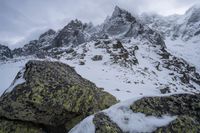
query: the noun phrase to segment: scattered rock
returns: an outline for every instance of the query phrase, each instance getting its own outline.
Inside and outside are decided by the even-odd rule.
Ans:
[[[160,89],[160,91],[162,94],[171,93],[170,89],[168,88],[170,87],[166,87],[162,89]]]
[[[85,65],[85,61],[79,61],[79,65]]]
[[[180,79],[183,83],[188,84],[190,82],[190,78],[189,75],[184,73],[182,77],[180,77]]]
[[[96,55],[90,59],[94,60],[92,61],[99,61],[103,59],[103,56],[101,55]]]
[[[116,44],[113,44],[113,48],[115,49],[119,49],[124,48],[121,42],[119,41],[118,40]]]

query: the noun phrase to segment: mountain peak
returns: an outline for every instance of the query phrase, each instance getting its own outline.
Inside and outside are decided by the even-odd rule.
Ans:
[[[118,6],[115,6],[113,13],[112,12],[112,17],[110,18],[119,18],[117,17],[123,18],[128,21],[135,21],[135,19],[132,15],[132,14],[127,11],[123,9]]]
[[[118,6],[115,6],[114,11],[112,15],[112,17],[117,17],[121,15],[121,14],[128,13],[128,12],[122,9]]]
[[[54,29],[50,29],[48,30],[42,34],[41,34],[39,38],[40,38],[40,39],[45,37],[46,36],[51,36],[56,34],[56,31],[52,30]]]

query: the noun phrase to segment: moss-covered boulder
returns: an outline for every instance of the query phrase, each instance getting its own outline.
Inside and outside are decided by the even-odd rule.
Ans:
[[[0,133],[45,133],[44,130],[40,127],[33,124],[19,121],[13,121],[1,118],[0,119]]]
[[[164,127],[159,127],[161,128],[155,129],[157,130],[153,132],[156,133],[199,133],[200,131],[200,125],[199,121],[194,118],[187,116],[181,116],[179,117],[175,120],[173,121],[168,125]]]
[[[93,122],[95,126],[95,133],[123,133],[122,131],[117,124],[112,121],[106,114],[102,113],[97,113],[99,114],[95,114],[93,121]]]
[[[159,133],[165,133],[172,132],[181,133],[200,132],[200,95],[198,94],[194,95],[190,94],[176,94],[176,95],[161,97],[146,97],[139,100],[134,103],[131,107],[131,109],[135,112],[139,112],[143,113],[147,115],[151,115],[159,117],[163,115],[168,115],[177,116],[177,119],[173,121],[168,125],[164,127],[159,128],[154,132]]]
[[[38,123],[55,127],[55,128],[62,125],[68,130],[87,116],[96,112],[104,109],[109,107],[117,102],[115,97],[105,92],[98,88],[94,84],[78,75],[73,68],[65,64],[59,62],[39,61],[29,61],[25,66],[24,70],[18,73],[15,80],[10,88],[13,88],[11,92],[7,91],[1,96],[0,101],[0,116],[6,117],[8,119],[13,120],[30,121],[28,122]],[[22,80],[25,82],[18,82]]]

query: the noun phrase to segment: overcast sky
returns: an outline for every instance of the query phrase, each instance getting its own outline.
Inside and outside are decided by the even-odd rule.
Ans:
[[[0,0],[0,42],[7,45],[11,47],[15,47],[21,45],[22,47],[24,43],[31,39],[36,39],[39,35],[41,33],[50,28],[57,30],[67,24],[71,20],[77,18],[85,22],[93,22],[94,24],[98,24],[102,23],[107,16],[111,14],[113,10],[116,5],[129,11],[133,13],[134,12],[140,13],[145,12],[154,12],[165,16],[173,14],[182,14],[190,7],[198,2],[200,0]]]

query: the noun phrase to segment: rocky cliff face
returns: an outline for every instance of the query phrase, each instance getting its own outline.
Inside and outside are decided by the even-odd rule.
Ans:
[[[8,47],[0,44],[0,60],[4,60],[13,58],[11,51]]]
[[[77,20],[72,20],[69,24],[62,29],[55,38],[53,42],[53,45],[57,47],[68,46],[73,45],[71,46],[76,46],[83,43],[87,41],[87,34],[85,30],[87,28],[87,24],[83,24],[81,21]]]

